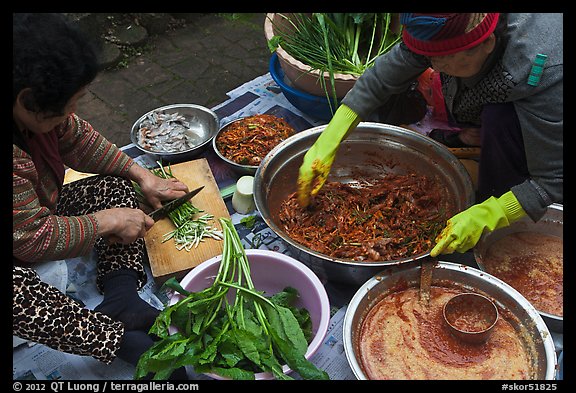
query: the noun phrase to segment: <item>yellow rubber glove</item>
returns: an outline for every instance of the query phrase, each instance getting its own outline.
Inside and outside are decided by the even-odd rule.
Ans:
[[[298,200],[301,206],[305,207],[309,205],[311,197],[316,195],[324,184],[329,174],[332,165],[341,142],[348,134],[353,129],[358,125],[360,119],[354,111],[345,105],[342,104],[337,110],[328,125],[305,155],[302,164],[299,169],[299,176],[297,184],[298,188]]]
[[[526,213],[512,192],[508,191],[499,198],[491,197],[479,204],[474,205],[450,218],[447,222],[447,226],[441,232],[436,239],[436,245],[429,254],[434,257],[440,254],[450,254],[456,251],[460,253],[464,253],[475,246],[485,231],[492,231],[507,226],[525,216]]]

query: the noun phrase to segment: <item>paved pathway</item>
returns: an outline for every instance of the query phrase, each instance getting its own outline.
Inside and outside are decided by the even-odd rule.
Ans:
[[[185,26],[149,38],[142,55],[132,59],[126,68],[102,71],[89,88],[89,93],[81,100],[77,113],[92,124],[97,130],[112,142],[121,147],[130,143],[130,130],[133,124],[141,115],[160,106],[178,103],[193,103],[210,108],[228,99],[226,93],[238,86],[268,72],[268,64],[271,54],[268,49],[264,33],[265,13],[243,15],[238,19],[227,18],[214,14],[199,14],[187,22]]]

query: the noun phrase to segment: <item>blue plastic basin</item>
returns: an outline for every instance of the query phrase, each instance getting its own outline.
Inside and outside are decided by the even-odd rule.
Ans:
[[[284,74],[276,53],[274,53],[271,57],[269,65],[269,71],[274,81],[278,84],[288,101],[295,107],[305,114],[315,119],[320,120],[329,121],[333,115],[329,105],[329,101],[326,97],[316,96],[295,88],[286,83],[284,79]],[[335,112],[337,105],[333,106]]]

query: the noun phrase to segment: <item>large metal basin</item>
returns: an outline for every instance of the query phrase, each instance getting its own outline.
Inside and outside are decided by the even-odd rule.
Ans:
[[[533,374],[534,379],[547,380],[554,379],[557,360],[553,340],[547,326],[538,312],[519,292],[501,280],[480,270],[463,265],[447,262],[439,262],[435,267],[433,272],[432,285],[452,287],[455,285],[469,291],[480,293],[492,299],[500,310],[508,310],[503,315],[511,313],[512,317],[507,318],[524,341],[527,353],[532,362]],[[363,321],[370,310],[380,299],[397,290],[419,286],[421,267],[417,264],[412,264],[391,268],[372,278],[359,288],[348,305],[344,319],[343,332],[343,339],[346,356],[351,368],[358,379],[367,379],[358,357],[358,338]]]
[[[551,204],[548,208],[543,217],[537,222],[533,222],[529,217],[525,217],[515,222],[509,226],[490,232],[483,234],[474,249],[474,257],[480,269],[486,271],[485,266],[484,259],[491,245],[497,241],[510,234],[518,232],[532,232],[559,237],[563,239],[563,205],[559,204]],[[539,310],[539,312],[550,330],[557,333],[563,333],[563,316],[555,315]]]
[[[447,199],[453,203],[452,209],[454,214],[473,204],[474,194],[472,182],[468,173],[463,165],[446,147],[419,133],[403,128],[379,123],[361,122],[341,144],[330,174],[328,181],[354,182],[362,178],[372,178],[390,173],[401,174],[411,172],[424,174],[443,184]],[[374,262],[362,262],[332,258],[312,250],[294,241],[287,235],[279,224],[278,213],[282,201],[295,191],[299,168],[306,152],[314,143],[326,126],[322,125],[301,132],[289,138],[278,145],[264,158],[255,175],[254,196],[256,206],[267,225],[287,243],[293,256],[307,265],[323,279],[359,285],[386,267],[414,261],[429,255],[429,252],[406,259]]]

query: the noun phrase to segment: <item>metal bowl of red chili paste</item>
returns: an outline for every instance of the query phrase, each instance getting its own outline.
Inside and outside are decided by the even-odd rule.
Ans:
[[[390,268],[373,277],[357,290],[348,305],[343,323],[343,340],[346,357],[357,379],[524,379],[549,380],[554,379],[557,360],[552,336],[538,311],[517,291],[503,281],[480,270],[466,265],[440,261],[434,266],[429,304],[422,303],[418,296],[421,268],[418,264],[404,265]],[[497,306],[499,316],[489,340],[480,344],[466,343],[453,336],[442,320],[442,306],[456,294],[473,292],[487,297]]]
[[[563,204],[551,204],[541,219],[535,222],[527,216],[513,223],[509,226],[483,234],[479,241],[474,249],[474,257],[480,269],[498,277],[516,289],[531,302],[541,315],[551,331],[563,334]]]
[[[444,217],[439,225],[445,225],[445,219],[473,204],[474,194],[472,182],[467,171],[460,161],[444,146],[421,133],[403,128],[379,123],[361,122],[341,144],[330,172],[327,182],[338,182],[350,185],[361,183],[365,180],[413,174],[425,176],[442,197]],[[383,269],[392,266],[412,262],[428,256],[435,239],[427,239],[429,248],[409,256],[370,261],[331,256],[326,253],[317,251],[293,239],[288,233],[280,218],[285,201],[294,197],[299,170],[305,154],[327,126],[323,125],[302,131],[280,143],[264,158],[255,175],[254,196],[257,209],[268,226],[287,243],[292,255],[307,265],[322,279],[356,285],[360,285]],[[392,233],[390,238],[406,235],[407,241],[412,234]],[[420,224],[417,219],[411,219],[412,224]],[[429,190],[421,190],[421,194],[426,194]],[[410,219],[404,214],[401,218]]]

